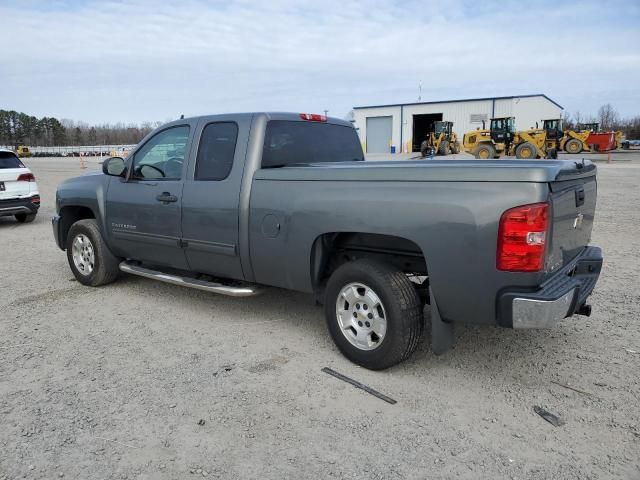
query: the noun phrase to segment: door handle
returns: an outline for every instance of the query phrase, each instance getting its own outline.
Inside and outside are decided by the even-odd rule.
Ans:
[[[172,195],[168,192],[164,192],[161,194],[156,196],[156,200],[166,204],[168,203],[177,202],[178,199],[177,196]]]

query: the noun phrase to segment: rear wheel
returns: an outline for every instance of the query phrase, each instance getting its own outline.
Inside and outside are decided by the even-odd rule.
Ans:
[[[415,350],[423,330],[422,305],[415,287],[405,274],[384,263],[368,259],[361,259],[346,263],[339,267],[329,279],[326,290],[325,313],[328,328],[333,340],[342,353],[351,361],[368,369],[377,370],[388,368],[408,358]]]
[[[516,148],[516,158],[521,159],[529,159],[536,158],[537,154],[536,152],[536,148],[531,142],[525,142],[521,144]]]
[[[449,142],[445,140],[443,140],[440,144],[438,153],[440,154],[438,155],[448,155],[449,153]]]
[[[496,150],[494,146],[490,144],[482,144],[474,150],[474,154],[475,158],[480,159],[490,159],[494,158],[496,154]]]
[[[20,223],[30,223],[34,221],[36,217],[36,213],[31,213],[33,214],[16,214],[15,216],[16,220]]]
[[[577,139],[573,138],[573,139],[568,140],[565,145],[565,150],[569,153],[575,154],[579,153],[583,150],[582,146],[582,142],[581,142]]]
[[[84,219],[73,224],[68,233],[66,246],[68,262],[74,275],[79,282],[88,286],[100,286],[114,281],[119,274],[119,260],[108,250],[95,220],[91,219]]]

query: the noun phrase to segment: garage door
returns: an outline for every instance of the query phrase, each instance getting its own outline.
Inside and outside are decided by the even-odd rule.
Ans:
[[[367,153],[390,153],[391,140],[392,136],[392,116],[385,116],[383,117],[368,117],[366,121],[366,149]]]

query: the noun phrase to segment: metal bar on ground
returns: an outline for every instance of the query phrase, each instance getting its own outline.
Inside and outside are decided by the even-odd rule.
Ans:
[[[352,385],[357,388],[362,390],[390,404],[396,404],[397,401],[357,381],[337,372],[330,368],[324,367],[322,371]]]

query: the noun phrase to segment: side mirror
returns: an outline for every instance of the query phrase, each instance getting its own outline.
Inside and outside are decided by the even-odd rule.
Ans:
[[[120,157],[111,157],[102,162],[102,170],[104,174],[114,176],[124,177],[126,173],[126,167],[125,160]]]

